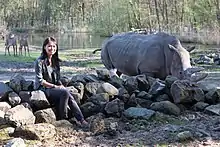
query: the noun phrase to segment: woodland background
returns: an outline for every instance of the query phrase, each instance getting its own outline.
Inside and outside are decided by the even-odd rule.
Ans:
[[[74,32],[91,32],[98,33],[103,36],[108,36],[114,33],[130,31],[133,28],[138,29],[143,28],[149,31],[164,31],[179,34],[183,37],[185,32],[189,36],[206,36],[205,40],[210,39],[211,42],[219,43],[220,11],[219,0],[6,0],[0,0],[0,26],[4,26],[8,29],[19,31],[21,32],[27,30],[34,30],[37,32],[49,31]]]

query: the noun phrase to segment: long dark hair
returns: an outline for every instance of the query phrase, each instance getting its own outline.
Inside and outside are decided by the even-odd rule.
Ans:
[[[52,67],[56,67],[56,68],[60,69],[59,61],[60,62],[62,61],[59,59],[58,52],[58,46],[55,38],[51,37],[48,37],[44,40],[43,45],[41,55],[43,59],[46,59],[47,57],[47,53],[45,49],[46,46],[50,41],[55,43],[56,44],[56,48],[57,48],[55,53],[52,57],[51,62],[52,60]],[[49,60],[48,63],[46,64],[49,64]]]

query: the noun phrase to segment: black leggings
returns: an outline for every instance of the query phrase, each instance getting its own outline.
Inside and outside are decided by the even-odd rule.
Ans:
[[[47,97],[50,102],[50,103],[54,103],[58,112],[59,116],[58,120],[59,119],[64,119],[68,118],[68,109],[67,107],[69,106],[71,112],[75,117],[78,121],[82,121],[84,118],[82,113],[79,107],[74,98],[69,92],[69,91],[65,89],[53,88],[47,88],[49,89],[45,89],[44,91]]]

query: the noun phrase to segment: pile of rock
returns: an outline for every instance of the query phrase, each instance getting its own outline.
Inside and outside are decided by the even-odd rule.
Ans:
[[[203,54],[199,55],[199,57],[191,61],[198,64],[214,65],[220,65],[220,60],[219,53],[208,53],[210,54],[205,55],[207,54]]]
[[[75,75],[70,79],[66,77],[62,77],[62,82],[70,91],[80,106],[83,113],[90,123],[90,131],[94,133],[100,133],[107,132],[110,134],[114,134],[117,130],[117,123],[111,120],[107,123],[103,121],[103,118],[117,118],[124,117],[128,119],[139,118],[148,120],[158,111],[166,114],[178,116],[182,112],[187,109],[198,111],[204,111],[210,114],[215,114],[220,115],[220,104],[218,104],[220,100],[220,90],[217,88],[209,90],[189,81],[181,80],[171,76],[168,76],[164,81],[143,75],[128,77],[125,76],[121,78],[115,77],[110,78],[107,70],[97,70],[97,74],[87,74]],[[54,123],[56,120],[56,113],[54,108],[48,101],[46,97],[42,91],[35,91],[33,88],[33,81],[27,81],[20,75],[16,75],[7,83],[0,82],[0,123],[1,129],[9,126],[13,128],[6,132],[11,136],[37,140],[41,140],[53,137],[56,133]],[[9,141],[9,144],[15,141]],[[20,142],[20,138],[16,140]]]

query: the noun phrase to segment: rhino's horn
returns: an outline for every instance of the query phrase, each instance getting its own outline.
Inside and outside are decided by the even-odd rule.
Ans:
[[[205,69],[201,67],[195,67],[193,68],[188,68],[187,71],[188,73],[193,74],[197,72],[203,71]]]
[[[188,77],[189,75],[189,80],[193,82],[197,82],[204,79],[208,76],[208,73],[202,73],[198,75],[194,74],[196,73],[204,70],[204,68],[200,67],[194,67],[196,68],[191,68],[187,69]]]
[[[204,79],[208,76],[208,73],[203,73],[199,76],[192,76],[190,79],[190,81],[195,82],[197,82]]]

